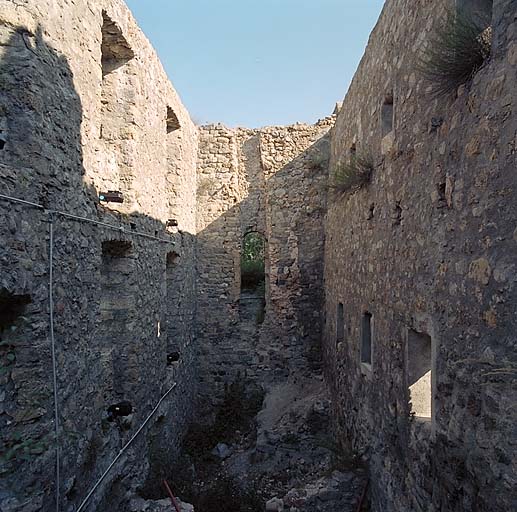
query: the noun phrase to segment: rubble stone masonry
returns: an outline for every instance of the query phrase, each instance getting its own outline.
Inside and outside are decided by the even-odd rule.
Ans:
[[[323,221],[326,206],[329,141],[328,132],[334,121],[332,116],[312,125],[300,124],[288,127],[271,127],[258,130],[230,129],[218,124],[202,127],[200,134],[198,173],[197,257],[198,273],[197,289],[198,297],[197,335],[201,348],[202,383],[200,390],[203,395],[217,401],[225,383],[232,382],[239,374],[263,383],[296,376],[300,368],[307,365],[307,354],[318,352],[322,317],[324,232]],[[266,239],[266,311],[264,324],[257,326],[257,340],[242,333],[240,262],[243,239],[248,232],[259,232]]]
[[[387,2],[340,112],[332,136],[332,168],[349,153],[354,144],[358,154],[371,153],[375,165],[371,183],[359,190],[330,198],[326,228],[325,272],[326,320],[324,337],[325,367],[342,442],[369,459],[374,511],[505,511],[517,508],[517,433],[515,429],[517,389],[516,315],[517,121],[515,114],[517,102],[517,2],[494,0],[492,22],[493,42],[491,59],[468,84],[446,98],[433,100],[415,65],[418,53],[440,24],[449,2],[395,0]],[[411,411],[409,388],[414,382],[412,368],[419,367],[428,374],[428,403],[433,412],[426,420]],[[383,133],[383,106],[390,95],[393,99],[393,129]],[[360,351],[371,324],[371,365]],[[427,360],[425,366],[411,354],[420,345],[418,353]],[[337,319],[341,303],[343,328]],[[412,391],[413,412],[418,398]]]
[[[344,453],[362,458],[368,466],[372,510],[380,512],[517,511],[517,319],[516,272],[517,260],[517,0],[463,2],[448,0],[387,0],[342,107],[315,124],[253,129],[194,125],[149,44],[122,0],[0,0],[0,511],[6,512],[54,511],[57,489],[61,511],[75,512],[96,481],[163,398],[149,422],[93,494],[85,510],[126,510],[131,499],[160,483],[160,468],[173,465],[190,421],[206,418],[223,396],[225,385],[240,377],[277,392],[322,367],[332,397],[336,436]],[[492,57],[471,81],[443,99],[433,99],[415,64],[419,53],[443,19],[445,11],[460,6],[492,11]],[[250,308],[241,290],[240,267],[243,237],[253,231],[265,237],[265,321],[250,321]],[[340,194],[329,187],[335,169],[352,155],[371,155],[374,170],[368,185]],[[59,480],[56,476],[56,447],[59,453]],[[124,202],[100,200],[105,195]]]
[[[54,416],[49,308],[49,219],[53,224],[53,286],[60,458],[60,498],[62,510],[76,510],[86,493],[174,382],[178,386],[168,395],[144,432],[128,449],[90,501],[91,510],[115,510],[122,498],[119,489],[141,486],[149,468],[150,433],[162,439],[162,451],[176,452],[190,416],[196,381],[193,348],[195,198],[197,131],[167,78],[157,57],[121,1],[0,1],[0,119],[2,143],[0,153],[0,193],[97,222],[113,225],[115,229],[5,200],[0,200],[0,299],[3,311],[12,311],[10,318],[1,317],[0,425],[1,459],[0,509],[4,512],[54,510],[55,479]],[[108,408],[124,401],[131,403],[132,415],[110,419]],[[124,203],[99,203],[98,196],[110,190],[123,192]],[[172,350],[182,353],[179,362],[167,365],[167,356]],[[176,219],[178,228],[166,228],[167,219]]]

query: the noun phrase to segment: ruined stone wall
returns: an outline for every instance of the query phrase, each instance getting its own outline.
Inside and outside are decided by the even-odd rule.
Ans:
[[[326,176],[328,169],[329,142],[328,131],[333,124],[334,117],[321,120],[314,126],[295,125],[290,127],[265,129],[260,142],[267,187],[265,204],[268,247],[268,258],[270,263],[268,300],[270,313],[268,323],[270,343],[277,343],[274,366],[278,371],[302,367],[307,359],[317,362],[319,355],[322,316],[323,282],[324,219],[327,199]]]
[[[494,1],[492,26],[494,35],[491,59],[468,85],[439,100],[433,100],[415,66],[417,54],[441,21],[437,15],[448,2],[389,0],[373,33],[332,132],[332,170],[352,152],[373,155],[374,168],[371,183],[361,189],[329,198],[325,256],[325,364],[341,441],[369,460],[373,511],[505,511],[517,508],[515,407],[517,366],[515,309],[517,301],[515,264],[517,204],[516,147],[517,10],[515,1]],[[431,376],[432,417],[428,422],[410,415],[409,370],[415,339],[431,340],[428,357]],[[371,314],[372,355],[369,365],[361,351],[369,318]],[[383,125],[383,105],[393,96],[393,130]]]
[[[334,119],[328,118],[313,126],[301,125],[267,128],[262,130],[228,129],[218,124],[201,128],[198,170],[197,262],[198,268],[198,298],[197,327],[201,350],[202,378],[201,390],[206,398],[218,399],[223,383],[233,381],[238,373],[266,384],[277,378],[287,378],[295,367],[306,366],[308,360],[303,356],[317,344],[322,300],[323,220],[326,198],[325,186],[329,145],[327,133]],[[249,319],[242,318],[245,307],[241,300],[240,277],[240,261],[244,234],[255,231],[260,233],[266,238],[266,315],[263,325],[250,328]]]
[[[193,354],[195,200],[197,131],[169,82],[155,54],[122,1],[0,1],[0,193],[40,204],[47,208],[112,225],[117,229],[53,214],[53,284],[61,463],[61,509],[75,511],[85,494],[175,381],[178,386],[164,401],[150,423],[95,494],[89,509],[118,510],[128,487],[141,485],[148,471],[153,444],[149,431],[162,442],[161,454],[174,455],[191,412],[196,375]],[[53,510],[55,484],[52,367],[49,321],[49,215],[42,209],[0,200],[0,300],[11,314],[1,319],[0,432],[2,459],[0,510],[5,511]],[[107,407],[123,400],[132,403],[132,415],[117,421],[108,421]],[[124,204],[99,203],[98,194],[112,189],[123,192]],[[166,363],[170,352],[180,352],[179,361]],[[167,219],[176,219],[178,226],[165,229]]]
[[[42,207],[0,200],[0,442],[0,510],[9,512],[52,511],[55,487],[49,285],[51,246],[54,305],[62,510],[75,510],[92,485],[174,382],[178,383],[144,431],[95,494],[89,509],[119,510],[148,476],[144,494],[154,495],[162,470],[173,460],[192,411],[199,355],[202,397],[212,405],[240,372],[266,386],[298,377],[319,363],[318,345],[324,316],[325,369],[332,393],[339,440],[369,460],[374,511],[507,510],[516,509],[515,351],[515,210],[517,21],[515,0],[495,0],[493,8],[494,41],[491,61],[469,83],[445,100],[432,100],[415,67],[416,54],[439,22],[441,2],[388,0],[332,132],[333,116],[314,125],[231,130],[217,124],[196,130],[154,53],[121,0],[0,0],[0,192]],[[240,260],[243,236],[255,230],[266,238],[266,317],[260,327],[246,318],[240,288]],[[373,155],[372,183],[359,190],[327,198],[329,138],[332,170],[352,153]],[[425,347],[416,359],[429,359],[433,405],[429,422],[411,416],[410,392],[416,345]],[[108,407],[123,400],[132,404],[132,415],[109,422]],[[99,204],[98,195],[111,189],[122,192],[124,203]],[[361,354],[370,324],[373,349],[368,362]],[[98,222],[93,223],[49,211],[56,210]]]

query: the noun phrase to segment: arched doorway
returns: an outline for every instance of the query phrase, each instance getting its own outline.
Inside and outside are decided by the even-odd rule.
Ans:
[[[241,257],[241,318],[246,317],[254,317],[257,324],[261,324],[264,321],[266,301],[266,240],[264,236],[257,232],[248,232],[243,238]]]

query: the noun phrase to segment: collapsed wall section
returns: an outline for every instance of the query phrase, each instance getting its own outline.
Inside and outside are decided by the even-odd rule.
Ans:
[[[122,1],[71,3],[45,0],[36,2],[2,2],[0,61],[0,173],[1,193],[43,206],[43,208],[0,200],[0,302],[1,314],[0,435],[3,448],[0,484],[0,509],[13,511],[54,510],[56,484],[62,510],[76,510],[89,490],[175,381],[177,386],[164,401],[155,415],[92,497],[89,509],[114,510],[125,508],[128,489],[141,485],[156,454],[148,432],[158,433],[167,461],[177,450],[191,413],[196,380],[193,347],[195,198],[197,131],[169,82],[155,54]],[[50,315],[50,220],[53,228],[52,263],[60,461],[60,480],[56,482]],[[100,202],[98,197],[112,190],[124,203]],[[46,208],[76,216],[48,215]],[[171,364],[169,354],[179,352],[182,356]]]
[[[369,460],[374,511],[443,510],[510,510],[517,504],[516,483],[515,383],[517,363],[515,351],[516,318],[515,237],[516,206],[515,138],[516,24],[514,2],[500,1],[493,4],[491,60],[467,83],[440,100],[431,98],[416,64],[421,50],[443,22],[435,13],[454,7],[452,2],[432,3],[388,0],[342,107],[332,134],[332,173],[353,154],[371,154],[374,167],[370,184],[329,198],[325,258],[325,365],[341,442]]]

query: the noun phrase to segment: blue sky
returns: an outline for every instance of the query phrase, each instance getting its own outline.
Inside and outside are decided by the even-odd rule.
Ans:
[[[126,0],[141,27],[157,51],[169,76],[196,123],[221,122],[229,126],[257,127],[276,124],[289,124],[299,121],[311,123],[331,113],[336,102],[343,98],[362,55],[370,33],[380,13],[384,0]]]

